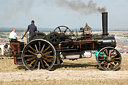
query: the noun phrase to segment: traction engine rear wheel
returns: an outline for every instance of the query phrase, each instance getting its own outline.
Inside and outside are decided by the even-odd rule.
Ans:
[[[115,48],[111,47],[106,47],[102,49],[101,49],[98,54],[97,59],[98,64],[101,69],[106,70],[115,70],[119,69],[121,62],[121,55]]]
[[[51,70],[51,69],[53,66],[55,62],[56,58],[56,51],[54,47],[51,43],[46,40],[42,39],[35,39],[37,40],[33,40],[27,44],[23,50],[22,55],[22,61],[25,66],[28,70],[43,69]]]

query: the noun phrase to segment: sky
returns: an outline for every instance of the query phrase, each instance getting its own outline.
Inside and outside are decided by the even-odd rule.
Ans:
[[[28,25],[30,24],[31,20],[35,20],[35,23],[38,28],[55,28],[60,25],[65,25],[73,29],[73,28],[77,29],[76,28],[84,27],[86,22],[87,23],[93,28],[97,28],[101,29],[102,27],[102,20],[101,9],[107,9],[104,11],[108,12],[108,25],[109,29],[113,29],[117,30],[122,29],[128,29],[128,0],[0,0],[0,27],[4,27],[17,28],[17,29],[22,28],[27,29]],[[96,10],[100,7],[100,11]]]

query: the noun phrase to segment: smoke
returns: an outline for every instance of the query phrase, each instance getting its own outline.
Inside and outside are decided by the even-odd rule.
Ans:
[[[73,10],[78,12],[82,14],[88,14],[101,13],[106,11],[106,8],[104,7],[97,7],[97,4],[92,1],[94,0],[90,0],[90,1],[86,3],[81,0],[56,0],[56,4],[60,7],[66,7]]]
[[[93,2],[93,0],[89,0],[89,2],[86,2],[86,0],[85,1],[83,0],[54,0],[50,1],[46,0],[36,0],[38,1],[34,0],[12,0],[10,3],[10,0],[4,0],[3,3],[0,3],[1,6],[3,6],[0,10],[0,11],[4,11],[1,14],[3,15],[0,17],[3,17],[7,19],[12,18],[12,16],[18,16],[18,14],[24,14],[25,16],[29,16],[29,15],[33,10],[35,6],[42,6],[44,3],[47,7],[47,3],[48,4],[50,3],[59,7],[70,9],[79,13],[88,15],[91,14],[97,13],[101,13],[106,11],[106,8],[104,7],[98,7],[96,3]]]
[[[89,0],[87,3],[87,0],[83,1],[85,0],[81,1],[83,0],[53,0],[54,3],[55,1],[55,5],[58,5],[56,6],[61,7],[73,10],[74,11],[78,12],[82,14],[89,15],[90,14],[101,13],[106,11],[106,8],[104,7],[98,7],[96,3],[93,2],[93,0]],[[22,9],[19,11],[25,11],[25,13],[27,13],[33,9],[31,7],[35,4],[34,0],[26,0],[28,1],[24,0],[18,0],[17,3],[19,7],[18,9]],[[37,0],[39,4],[40,3],[45,3],[43,4],[51,3],[47,0]],[[24,3],[27,3],[25,4],[26,6],[27,7],[23,7]]]
[[[93,2],[93,0],[89,0],[89,2],[85,2],[84,0],[84,2],[81,0],[54,0],[52,1],[56,3],[52,3],[56,5],[59,7],[61,7],[73,10],[74,11],[78,12],[82,14],[88,14],[101,13],[106,11],[106,8],[104,7],[98,7],[96,3]],[[12,0],[10,3],[9,0],[5,0],[3,4],[2,2],[0,5],[5,4],[5,6],[1,9],[0,10],[4,9],[2,10],[4,10],[4,14],[5,12],[9,17],[11,13],[22,13],[26,15],[28,15],[30,12],[31,11],[33,10],[34,4],[38,3],[39,5],[39,3],[42,4],[46,4],[52,2],[51,0],[50,2],[47,0],[36,0],[38,1],[32,0]],[[5,17],[5,14],[4,15]]]

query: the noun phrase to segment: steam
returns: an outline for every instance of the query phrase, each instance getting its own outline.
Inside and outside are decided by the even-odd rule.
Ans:
[[[101,13],[106,11],[106,8],[104,7],[97,7],[97,4],[93,2],[93,0],[88,1],[90,2],[85,3],[81,0],[56,0],[56,4],[61,7],[66,7],[71,9],[82,14],[88,14]]]

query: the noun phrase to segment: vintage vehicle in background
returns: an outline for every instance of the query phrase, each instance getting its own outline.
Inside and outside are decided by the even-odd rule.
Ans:
[[[87,54],[88,51],[94,51],[94,55],[96,56],[96,60],[99,66],[102,70],[116,70],[120,67],[121,61],[121,54],[115,49],[116,45],[116,41],[114,36],[110,36],[108,32],[108,14],[107,12],[103,12],[102,15],[102,34],[100,35],[96,35],[91,33],[91,28],[86,24],[87,25],[83,28],[80,28],[80,31],[75,33],[70,29],[66,26],[59,26],[56,28],[53,31],[46,35],[45,33],[39,33],[41,32],[36,33],[32,36],[29,38],[29,42],[25,44],[24,42],[20,42],[16,41],[17,42],[11,42],[10,45],[13,49],[14,63],[17,64],[24,64],[24,65],[28,70],[43,69],[51,70],[51,69],[54,65],[55,64],[61,64],[62,62],[62,58],[64,59],[68,59],[73,60],[81,58],[87,58],[86,54]],[[78,55],[78,57],[74,56],[71,55]]]

